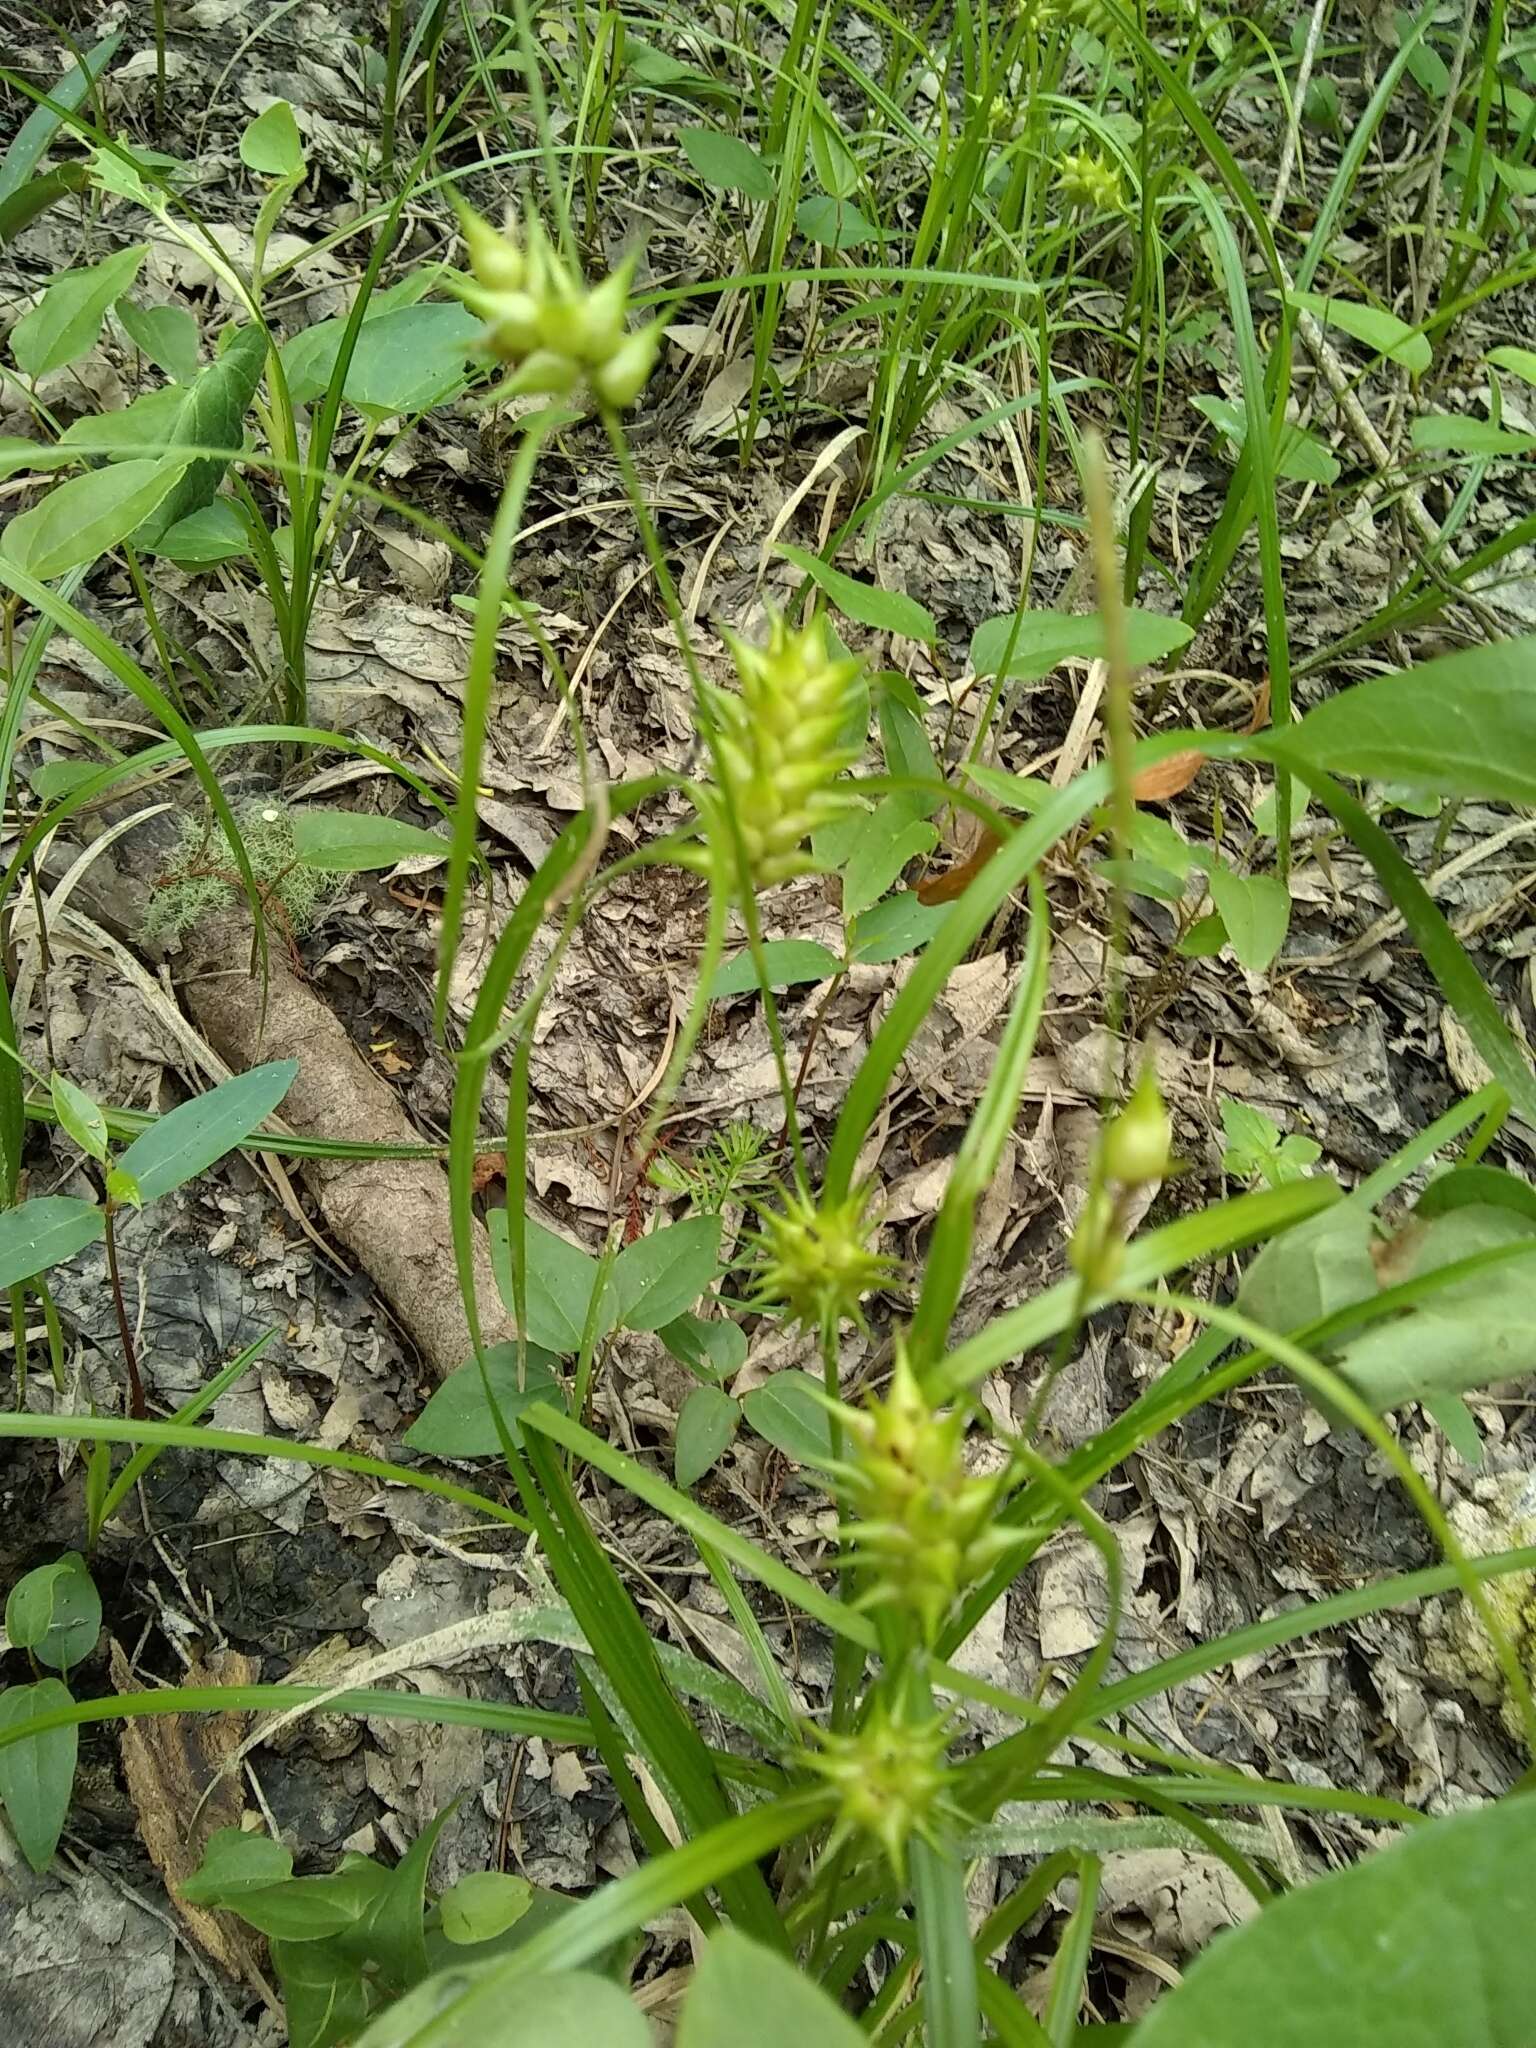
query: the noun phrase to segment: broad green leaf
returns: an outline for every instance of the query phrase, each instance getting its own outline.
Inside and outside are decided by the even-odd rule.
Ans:
[[[465,365],[478,346],[484,324],[462,305],[435,302],[391,307],[363,321],[347,373],[344,395],[352,405],[382,414],[421,412],[447,399],[465,383]],[[347,320],[338,317],[311,327],[285,344],[280,353],[294,404],[309,404],[322,395],[334,370]]]
[[[43,1873],[51,1860],[63,1828],[73,1783],[78,1749],[78,1727],[71,1723],[38,1733],[0,1749],[0,1801],[18,1843],[34,1872]],[[45,1678],[33,1684],[8,1686],[0,1695],[0,1735],[39,1715],[56,1712],[73,1704],[68,1688],[57,1678]]]
[[[109,1202],[116,1207],[131,1206],[136,1209],[141,1208],[143,1203],[142,1189],[136,1176],[125,1170],[120,1164],[109,1167],[105,1179],[105,1191]]]
[[[938,781],[943,779],[926,728],[923,703],[908,678],[893,671],[886,671],[878,678],[877,715],[887,772],[893,775],[906,775]]]
[[[64,1196],[46,1196],[29,1200],[0,1212],[0,1289],[10,1288],[68,1258],[103,1235],[104,1212],[92,1202]]]
[[[607,1305],[613,1325],[643,1331],[659,1330],[693,1305],[716,1275],[721,1222],[717,1216],[695,1216],[654,1230],[622,1249],[613,1265]]]
[[[1460,1393],[1529,1374],[1536,1363],[1536,1222],[1512,1209],[1470,1205],[1451,1210],[1410,1228],[1408,1242],[1412,1256],[1401,1279],[1419,1278],[1447,1264],[1499,1246],[1528,1242],[1533,1256],[1508,1260],[1446,1285],[1399,1316],[1372,1326],[1344,1347],[1335,1361],[1337,1370],[1375,1411],[1383,1413],[1408,1401]]]
[[[852,951],[854,960],[861,964],[882,964],[923,948],[943,923],[952,908],[951,904],[924,905],[913,891],[904,891],[888,897],[860,915],[856,923]]]
[[[1536,1945],[1529,1937],[1529,1885],[1536,1854],[1536,1797],[1516,1794],[1474,1811],[1436,1819],[1361,1862],[1272,1899],[1255,1918],[1223,1934],[1189,1967],[1180,1986],[1161,1995],[1134,2032],[1135,2048],[1230,2048],[1238,2037],[1246,2048],[1362,2048],[1362,2043],[1391,2043],[1393,2048],[1528,2048],[1536,1999]]]
[[[1001,808],[1018,811],[1025,815],[1034,815],[1053,794],[1050,784],[1038,776],[1022,776],[999,770],[987,764],[973,761],[965,763],[966,779],[972,782]],[[1137,811],[1137,830],[1150,814]]]
[[[402,1439],[409,1449],[444,1458],[474,1458],[501,1455],[501,1442],[494,1411],[477,1363],[471,1360],[448,1374]],[[522,1409],[537,1399],[560,1405],[564,1399],[554,1355],[529,1343],[524,1386],[518,1386],[518,1346],[514,1341],[486,1347],[487,1375],[509,1437],[515,1447],[522,1446],[518,1418]]]
[[[167,527],[150,546],[147,552],[192,570],[251,555],[251,540],[237,506],[229,499],[220,497]]]
[[[70,269],[50,282],[37,306],[17,321],[10,333],[10,350],[17,365],[27,377],[35,379],[76,360],[95,344],[108,308],[132,286],[148,247],[142,243],[117,252],[97,265]]]
[[[1397,783],[1454,797],[1498,799],[1536,807],[1536,636],[1473,647],[1359,684],[1319,704],[1285,732],[1266,736],[1261,750],[1272,759],[1313,765],[1334,776]]]
[[[1217,913],[1210,913],[1197,920],[1178,941],[1175,949],[1181,956],[1191,958],[1209,958],[1217,956],[1227,943],[1227,934],[1223,921]]]
[[[657,1332],[670,1354],[696,1374],[707,1379],[721,1379],[737,1371],[746,1360],[749,1348],[746,1335],[737,1324],[726,1319],[705,1319],[689,1311],[661,1327]]]
[[[1133,893],[1169,902],[1182,900],[1186,885],[1183,877],[1152,862],[1133,858],[1125,860],[1108,858],[1094,864],[1092,871],[1096,877],[1109,884],[1118,884]]]
[[[299,1071],[297,1060],[271,1062],[234,1077],[161,1117],[129,1146],[118,1161],[122,1170],[136,1178],[143,1202],[155,1201],[209,1168],[253,1132],[281,1101]]]
[[[197,1902],[233,1910],[268,1938],[298,1945],[324,1941],[358,1924],[365,1906],[350,1889],[336,1886],[328,1876],[295,1877],[265,1888],[242,1887],[235,1896],[224,1896],[216,1887],[200,1883]],[[183,1885],[183,1896],[189,1896],[188,1887]]]
[[[300,809],[291,814],[295,851],[306,865],[326,873],[349,873],[392,867],[400,861],[425,856],[446,857],[449,842],[444,837],[401,819],[345,810]]]
[[[937,843],[938,833],[923,814],[929,805],[921,794],[899,791],[884,797],[870,816],[858,819],[854,845],[843,872],[842,908],[845,919],[861,916],[882,898],[912,860],[932,850]]]
[[[878,230],[851,201],[816,195],[803,201],[796,210],[795,223],[799,232],[818,245],[834,251],[841,251],[863,246],[877,239]]]
[[[50,1080],[51,1099],[61,1127],[88,1156],[103,1163],[107,1157],[108,1133],[104,1115],[98,1104],[65,1076],[55,1073]]]
[[[691,166],[711,189],[722,192],[734,192],[760,204],[773,200],[776,188],[773,172],[753,148],[736,136],[709,128],[689,127],[678,131],[678,140]]]
[[[710,1939],[695,1970],[677,2030],[676,2048],[728,2048],[750,2041],[751,2048],[864,2048],[868,2038],[856,2022],[836,2005],[823,1989],[788,1960],[731,1928],[723,1928]]]
[[[291,104],[279,98],[247,125],[239,139],[239,154],[246,165],[262,176],[279,179],[297,178],[304,171],[305,161],[301,138]]]
[[[1027,612],[1020,624],[1006,672],[1009,679],[1039,680],[1068,658],[1101,659],[1105,652],[1102,623],[1097,613],[1077,615],[1047,611]],[[1182,621],[1132,607],[1125,614],[1129,659],[1134,666],[1146,666],[1182,649],[1192,637],[1192,628]],[[979,677],[998,675],[1015,625],[1014,613],[985,620],[972,635],[970,665]]]
[[[770,985],[776,990],[800,983],[823,981],[840,972],[841,964],[826,947],[815,942],[796,940],[766,941],[762,948]],[[709,985],[710,1001],[758,988],[756,967],[750,951],[745,949],[722,964],[716,971]]]
[[[83,161],[71,160],[28,182],[0,199],[0,248],[16,237],[38,216],[67,195],[83,191],[89,183],[89,173]]]
[[[937,641],[937,624],[922,605],[904,593],[887,591],[877,585],[858,581],[824,562],[820,557],[791,543],[780,541],[775,549],[809,577],[844,617],[873,629],[891,632],[932,645]]]
[[[186,464],[140,458],[64,480],[35,507],[11,519],[0,536],[0,549],[13,564],[41,581],[51,581],[70,570],[87,565],[134,533],[175,490]]]
[[[377,2002],[371,1975],[365,1980],[363,1966],[333,1942],[274,1942],[271,1946],[272,1963],[279,1981],[290,2048],[337,2048],[357,2040]]]
[[[1271,964],[1284,941],[1289,924],[1290,900],[1286,885],[1274,875],[1241,875],[1221,862],[1214,863],[1209,874],[1211,895],[1238,961],[1248,972],[1261,973]]]
[[[526,1337],[529,1342],[562,1356],[579,1352],[598,1269],[597,1260],[529,1216],[526,1220]],[[506,1308],[514,1309],[510,1252],[505,1209],[496,1209],[488,1217],[493,1266]],[[599,1317],[599,1337],[612,1328],[612,1289]]]
[[[1379,1285],[1371,1254],[1373,1231],[1369,1214],[1351,1205],[1337,1205],[1268,1240],[1249,1265],[1237,1294],[1237,1306],[1246,1316],[1280,1334],[1316,1322],[1375,1295]]]
[[[1288,423],[1282,432],[1275,459],[1276,474],[1289,480],[1315,482],[1326,486],[1333,485],[1340,473],[1340,464],[1318,437],[1297,425]],[[1196,394],[1191,401],[1228,439],[1236,450],[1240,450],[1246,437],[1247,414],[1241,405],[1212,395]]]
[[[842,139],[835,115],[821,96],[817,94],[812,98],[809,141],[813,166],[817,179],[825,193],[838,200],[848,200],[858,188],[860,177],[857,161]]]
[[[470,1945],[495,1938],[524,1917],[533,1901],[533,1888],[527,1880],[513,1874],[487,1870],[467,1872],[444,1892],[438,1902],[444,1936],[455,1945]]]
[[[1397,362],[1420,376],[1431,367],[1432,353],[1428,338],[1416,332],[1395,315],[1383,309],[1313,292],[1292,290],[1287,296],[1294,307],[1310,312],[1322,325],[1333,327],[1359,341],[1375,353]]]
[[[78,458],[63,442],[46,444],[18,436],[0,435],[0,483],[20,472],[43,472],[65,466]]]
[[[28,1651],[39,1662],[64,1673],[92,1652],[100,1633],[102,1617],[101,1601],[82,1556],[73,1551],[24,1575],[11,1589],[5,1605],[5,1628],[12,1647]]]
[[[511,1985],[491,1964],[462,1966],[424,1981],[352,2039],[354,2048],[656,2048],[645,2017],[612,1979],[585,1972],[518,1975]]]
[[[237,330],[210,365],[201,372],[187,390],[169,438],[168,459],[178,447],[241,449],[244,436],[243,422],[259,384],[266,358],[266,339],[261,329],[253,323]],[[175,488],[134,537],[137,546],[148,548],[167,530],[212,501],[229,463],[225,457],[211,456],[194,458],[184,469]]]
[[[100,77],[122,40],[123,30],[118,28],[95,44],[81,62],[75,63],[48,88],[48,99],[54,104],[35,106],[15,134],[0,164],[0,203],[25,189],[35,178],[36,167],[63,122],[64,111],[80,107],[92,82]]]
[[[182,1897],[195,1904],[225,1903],[237,1907],[241,1894],[268,1889],[292,1876],[292,1856],[284,1845],[267,1834],[224,1826],[210,1835],[197,1870],[177,1887]]]
[[[85,415],[71,423],[60,437],[59,446],[86,456],[105,455],[113,461],[135,456],[159,458],[173,434],[187,396],[185,389],[170,385],[142,393],[120,410],[101,414]]]
[[[824,1465],[831,1459],[831,1428],[819,1381],[803,1371],[780,1371],[745,1396],[741,1405],[748,1422],[755,1431],[797,1464]]]
[[[1520,456],[1536,448],[1536,434],[1503,428],[1490,419],[1458,415],[1431,414],[1415,417],[1411,429],[1412,446],[1419,452],[1460,454],[1474,459]]]
[[[674,1450],[674,1475],[679,1488],[690,1489],[712,1466],[734,1438],[741,1419],[741,1409],[732,1398],[716,1387],[706,1385],[695,1388],[686,1400],[677,1420]]]
[[[1495,367],[1506,369],[1526,382],[1536,386],[1536,350],[1510,345],[1505,345],[1489,350],[1487,361]]]
[[[168,303],[142,307],[126,296],[115,303],[114,312],[135,348],[180,385],[190,385],[198,374],[200,343],[199,326],[194,316],[184,307]]]
[[[403,1858],[388,1875],[366,1920],[366,1950],[377,1962],[386,1985],[398,1993],[426,1978],[430,1967],[425,1941],[424,1918],[431,1861],[441,1832],[457,1801],[446,1806],[416,1836]]]

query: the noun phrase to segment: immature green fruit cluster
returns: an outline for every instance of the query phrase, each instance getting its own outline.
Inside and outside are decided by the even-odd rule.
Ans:
[[[761,1210],[758,1243],[761,1255],[753,1305],[785,1309],[793,1320],[810,1329],[834,1328],[845,1317],[862,1323],[861,1299],[893,1277],[897,1262],[870,1248],[869,1190],[859,1190],[837,1203],[819,1205],[811,1196],[797,1192],[784,1194],[782,1210]]]
[[[725,635],[741,684],[740,696],[718,693],[719,749],[728,799],[739,825],[755,887],[768,886],[812,870],[815,865],[805,844],[813,831],[848,809],[849,797],[831,786],[857,756],[857,749],[835,744],[860,699],[857,686],[863,663],[857,658],[836,658],[829,647],[825,620],[819,613],[797,632],[774,613],[766,648]]]
[[[898,1878],[903,1877],[906,1845],[913,1834],[931,1837],[944,1810],[945,1754],[952,1731],[938,1715],[911,1721],[899,1720],[882,1702],[875,1705],[862,1729],[846,1736],[811,1727],[812,1745],[799,1752],[801,1765],[836,1788],[839,1814],[833,1833],[833,1843],[866,1835],[874,1837],[882,1846]]]
[[[1060,157],[1056,180],[1057,188],[1066,203],[1089,212],[1104,214],[1124,214],[1127,210],[1126,192],[1119,168],[1098,152],[1069,152]]]
[[[1110,1294],[1118,1278],[1124,1250],[1123,1216],[1126,1197],[1138,1189],[1165,1177],[1172,1167],[1172,1123],[1149,1059],[1122,1111],[1105,1126],[1100,1139],[1099,1171],[1068,1248],[1069,1262],[1097,1293]]]
[[[940,1414],[926,1397],[900,1344],[886,1398],[841,1414],[851,1445],[839,1492],[850,1518],[843,1525],[844,1541],[859,1562],[870,1570],[872,1582],[860,1605],[893,1607],[912,1615],[924,1642],[932,1644],[959,1593],[976,1580],[1009,1546],[1013,1538],[994,1524],[1007,1484],[1007,1470],[986,1477],[968,1474],[964,1460],[964,1416],[959,1410]]]
[[[661,321],[631,332],[625,327],[635,260],[631,254],[601,283],[589,289],[562,259],[535,218],[528,223],[526,239],[520,242],[510,226],[503,234],[466,207],[460,216],[472,277],[452,281],[452,289],[486,324],[485,346],[515,372],[503,388],[509,394],[569,394],[585,381],[602,404],[619,410],[634,403],[654,367],[661,341]]]

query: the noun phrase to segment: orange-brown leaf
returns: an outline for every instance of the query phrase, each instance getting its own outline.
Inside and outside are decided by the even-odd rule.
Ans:
[[[944,873],[930,876],[917,885],[916,892],[919,901],[927,907],[957,900],[976,876],[987,864],[1001,843],[1000,836],[989,830],[984,833],[975,851],[964,861]]]
[[[1189,749],[1175,753],[1139,772],[1132,780],[1132,796],[1136,802],[1164,802],[1181,793],[1190,786],[1207,759],[1205,752],[1199,749]]]

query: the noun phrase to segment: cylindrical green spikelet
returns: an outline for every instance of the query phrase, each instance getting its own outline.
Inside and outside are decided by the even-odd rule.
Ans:
[[[838,747],[837,740],[858,700],[859,658],[835,658],[829,649],[825,619],[819,614],[798,632],[773,613],[767,647],[756,647],[730,634],[725,636],[741,681],[740,696],[719,694],[720,756],[728,787],[725,793],[739,825],[755,887],[769,886],[815,868],[806,843],[813,831],[847,809],[849,797],[831,786],[857,756],[857,748]]]

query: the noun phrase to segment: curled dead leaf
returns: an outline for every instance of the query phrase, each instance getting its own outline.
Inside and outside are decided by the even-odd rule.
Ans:
[[[1186,749],[1173,754],[1139,772],[1132,780],[1132,796],[1136,802],[1160,802],[1168,800],[1188,788],[1207,760],[1207,754],[1201,749]]]

